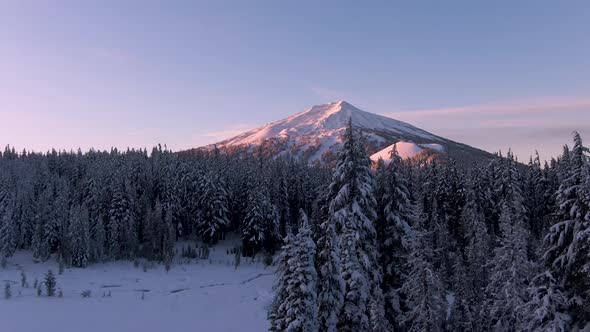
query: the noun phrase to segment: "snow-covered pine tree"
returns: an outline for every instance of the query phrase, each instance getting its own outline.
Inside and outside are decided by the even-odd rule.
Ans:
[[[45,275],[44,282],[46,290],[46,294],[48,297],[52,297],[55,295],[57,282],[54,274],[52,270],[48,270],[48,271]]]
[[[402,301],[400,294],[407,272],[407,258],[413,238],[412,226],[416,224],[417,217],[416,205],[412,202],[407,180],[404,174],[402,161],[394,144],[391,154],[391,160],[388,165],[378,169],[376,179],[376,192],[380,193],[377,198],[380,209],[379,213],[378,234],[380,249],[379,261],[383,271],[383,278],[382,287],[386,302],[385,309],[386,317],[392,325],[399,327],[401,315]],[[379,163],[384,162],[380,159]]]
[[[525,190],[524,194],[525,204],[528,214],[528,227],[531,231],[531,235],[535,241],[538,242],[544,227],[544,219],[546,211],[545,192],[545,186],[544,175],[541,166],[540,158],[538,152],[536,152],[535,159],[531,157],[526,171],[524,180],[525,184],[524,188]],[[533,246],[538,246],[535,242]]]
[[[16,249],[17,245],[16,240],[17,242],[18,226],[16,221],[13,217],[13,213],[14,205],[12,201],[9,197],[5,197],[1,203],[0,208],[0,258],[4,258],[11,257],[14,253]]]
[[[249,194],[248,199],[248,206],[243,224],[241,229],[244,252],[245,256],[252,256],[263,247],[271,252],[273,246],[277,243],[278,233],[278,215],[276,209],[271,205],[267,187],[263,184],[259,184],[258,186],[253,188]]]
[[[280,179],[278,182],[278,186],[276,196],[276,204],[278,212],[279,218],[279,232],[282,239],[287,235],[287,232],[291,231],[292,226],[289,202],[289,194],[286,176],[282,173]]]
[[[36,209],[34,229],[32,240],[31,249],[33,252],[33,256],[36,261],[38,260],[45,261],[50,257],[50,247],[49,242],[46,237],[46,222],[50,216],[51,206],[51,200],[52,194],[50,188],[45,187],[40,193],[35,205],[35,211]]]
[[[57,251],[58,256],[58,260],[65,264],[70,264],[71,260],[71,254],[69,234],[69,214],[71,201],[70,196],[71,192],[69,182],[63,175],[55,179],[54,188],[54,200],[51,212],[51,228],[47,229],[50,233],[47,237],[53,244],[52,250]]]
[[[145,218],[144,233],[143,235],[144,239],[143,251],[146,258],[150,260],[162,260],[161,246],[162,224],[164,223],[162,213],[162,203],[157,199],[155,205]]]
[[[227,194],[223,184],[220,180],[215,181],[212,175],[206,174],[203,179],[203,192],[199,201],[198,222],[197,229],[200,235],[206,243],[215,243],[222,237],[222,233],[229,224]]]
[[[85,206],[76,205],[71,208],[70,215],[70,234],[71,260],[72,266],[79,267],[85,267],[88,265],[90,256],[90,242],[88,212]]]
[[[173,260],[175,251],[176,235],[176,229],[172,215],[168,214],[164,217],[164,222],[162,232],[162,259],[165,266],[167,270],[169,270]]]
[[[455,286],[463,290],[462,299],[469,308],[475,323],[479,322],[479,315],[484,298],[484,292],[489,278],[488,263],[492,249],[492,244],[485,221],[484,211],[480,204],[478,197],[478,179],[472,174],[468,186],[466,194],[466,205],[463,210],[462,219],[462,224],[465,230],[466,242],[465,255],[465,275],[456,279]]]
[[[503,208],[500,217],[500,228],[502,235],[499,246],[494,251],[494,255],[489,283],[486,289],[487,299],[481,315],[486,319],[487,328],[496,331],[516,331],[524,318],[519,310],[528,300],[526,291],[530,278],[532,267],[527,255],[527,242],[528,236],[524,219],[522,213],[521,200],[515,199],[503,202]]]
[[[104,221],[103,220],[103,216],[99,215],[95,217],[90,229],[91,233],[90,252],[91,261],[96,262],[102,262],[106,257],[106,253],[105,244],[107,239]]]
[[[136,250],[137,236],[137,232],[134,226],[134,220],[131,208],[132,201],[130,199],[129,194],[123,181],[119,180],[115,185],[113,189],[113,195],[110,203],[109,216],[109,220],[107,236],[109,255],[112,259],[127,258],[134,257]]]
[[[320,236],[318,240],[316,264],[319,277],[318,294],[318,301],[319,315],[318,320],[320,332],[337,332],[337,328],[339,321],[339,316],[343,307],[345,287],[344,281],[340,273],[341,269],[339,239],[336,232],[336,221],[333,217],[328,217],[323,219],[319,227],[319,232]],[[318,216],[323,218],[327,213],[327,206],[319,206],[322,211],[318,212]]]
[[[572,319],[568,312],[568,298],[553,276],[550,271],[545,271],[534,278],[528,289],[530,301],[519,309],[524,318],[519,327],[519,331],[527,331],[534,332],[539,331],[566,332],[571,331],[571,325]]]
[[[287,297],[286,289],[290,278],[292,274],[292,267],[289,263],[294,255],[294,247],[295,237],[290,231],[285,238],[284,238],[280,253],[276,261],[277,266],[276,273],[276,280],[273,287],[274,297],[269,310],[268,318],[270,321],[271,326],[270,331],[275,331],[277,332],[286,330],[286,307],[282,305],[284,304]]]
[[[42,218],[47,218],[43,224],[43,240],[47,245],[47,252],[45,253],[48,257],[42,257],[43,261],[47,259],[51,253],[55,251],[59,247],[60,229],[62,223],[59,218],[61,216],[63,207],[57,201],[56,196],[57,187],[56,189],[55,179],[53,179],[48,192],[48,205],[46,210],[42,211],[43,215]]]
[[[590,287],[590,280],[588,276],[590,268],[590,167],[587,154],[588,149],[584,147],[579,133],[574,132],[574,146],[571,153],[567,149],[560,160],[561,174],[563,180],[557,193],[557,204],[559,208],[557,215],[558,221],[551,226],[545,238],[546,250],[543,257],[552,274],[563,287],[568,298],[569,309],[578,328],[590,328],[590,295],[588,291]]]
[[[377,218],[375,209],[376,201],[373,192],[373,175],[370,168],[371,162],[364,148],[364,141],[360,135],[353,130],[352,123],[349,122],[342,151],[340,152],[338,161],[329,190],[329,217],[340,231],[341,235],[341,272],[346,288],[344,298],[343,311],[339,318],[339,330],[346,331],[364,331],[380,329],[387,324],[383,313],[384,307],[384,300],[380,285],[382,278],[381,269],[377,261],[377,246],[376,233],[374,224]]]
[[[270,316],[273,322],[271,330],[276,331],[309,332],[318,331],[317,283],[318,276],[315,268],[314,259],[316,252],[316,246],[312,239],[312,234],[307,217],[304,211],[300,209],[300,225],[298,233],[293,238],[286,241],[291,244],[284,246],[287,252],[282,256],[279,274],[279,281],[274,290],[285,294],[278,294],[272,306],[273,310]]]
[[[13,217],[18,226],[18,232],[17,245],[19,248],[28,249],[30,248],[35,227],[35,210],[33,186],[31,174],[23,174],[23,181],[20,186],[20,190],[16,194],[15,207]]]
[[[406,300],[408,309],[404,314],[402,318],[403,331],[414,332],[422,331],[437,332],[444,330],[447,311],[443,285],[440,277],[433,267],[433,244],[432,231],[424,230],[422,224],[414,231],[415,235],[412,244],[408,263],[410,268],[408,276],[403,286],[403,292],[407,298]],[[437,218],[436,214],[432,217]]]

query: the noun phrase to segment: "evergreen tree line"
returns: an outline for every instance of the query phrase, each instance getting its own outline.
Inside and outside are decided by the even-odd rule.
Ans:
[[[311,220],[302,210],[298,228],[286,236],[277,263],[276,294],[269,311],[271,331],[590,331],[590,160],[579,134],[574,133],[573,150],[565,146],[561,157],[542,164],[537,154],[527,164],[519,163],[510,151],[505,157],[499,154],[491,161],[473,165],[458,165],[452,161],[417,164],[400,158],[394,146],[390,163],[379,161],[373,168],[364,148],[364,139],[349,126],[346,141],[330,184],[319,194]]]
[[[0,255],[6,260],[18,249],[30,250],[39,262],[54,256],[64,265],[83,267],[91,263],[141,257],[170,264],[175,240],[196,238],[213,245],[231,231],[241,235],[243,255],[251,256],[260,252],[273,253],[282,246],[277,262],[276,296],[268,312],[273,331],[574,331],[590,329],[590,160],[580,137],[576,132],[572,149],[565,145],[562,155],[543,164],[537,155],[526,164],[518,162],[511,153],[477,164],[465,165],[446,160],[419,163],[401,159],[393,148],[391,161],[372,164],[366,153],[364,138],[350,126],[335,170],[304,165],[293,160],[223,155],[217,152],[178,154],[156,146],[149,155],[146,150],[34,153],[6,148],[0,155]]]
[[[288,230],[296,225],[299,208],[311,213],[317,189],[323,187],[330,175],[325,169],[313,168],[291,160],[267,160],[260,158],[239,158],[222,155],[217,152],[181,154],[157,147],[148,155],[146,150],[72,152],[54,151],[44,154],[23,151],[19,153],[8,147],[0,155],[0,257],[5,261],[18,249],[32,250],[35,260],[44,261],[53,256],[65,266],[84,267],[92,263],[110,260],[144,258],[169,264],[174,253],[174,244],[178,239],[201,240],[211,245],[224,238],[228,231],[242,234],[243,255],[251,256],[261,251],[272,253],[280,246]]]

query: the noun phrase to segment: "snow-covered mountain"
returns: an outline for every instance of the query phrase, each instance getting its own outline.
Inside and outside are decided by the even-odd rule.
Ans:
[[[486,152],[442,138],[404,122],[383,116],[363,111],[344,101],[340,101],[314,106],[305,111],[286,118],[249,131],[207,147],[211,148],[215,146],[223,151],[260,153],[268,157],[291,156],[311,162],[332,162],[336,154],[342,146],[342,139],[350,119],[354,127],[362,131],[367,140],[367,149],[375,161],[380,157],[387,161],[393,144],[397,144],[397,150],[403,158],[410,158],[419,155],[428,156],[442,154],[448,154],[460,158],[477,158],[483,156],[488,156]]]

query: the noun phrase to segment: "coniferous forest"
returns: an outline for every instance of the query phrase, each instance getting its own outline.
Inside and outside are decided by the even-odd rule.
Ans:
[[[372,164],[365,150],[365,139],[350,126],[335,168],[312,166],[293,160],[227,155],[218,151],[175,153],[157,146],[149,154],[146,150],[33,153],[6,148],[0,155],[0,253],[4,266],[17,250],[30,250],[37,262],[54,258],[66,266],[76,267],[116,260],[144,259],[171,264],[177,240],[199,240],[212,246],[231,232],[241,235],[241,255],[274,255],[276,268],[275,296],[268,313],[272,331],[585,331],[590,329],[590,158],[579,134],[574,133],[572,147],[564,146],[562,155],[543,163],[537,155],[525,162],[516,160],[511,151],[470,165],[443,159],[426,162],[401,159],[393,148],[391,161]]]

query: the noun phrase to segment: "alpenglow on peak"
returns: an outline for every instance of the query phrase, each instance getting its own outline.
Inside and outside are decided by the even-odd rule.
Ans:
[[[402,158],[409,158],[421,153],[444,153],[451,150],[461,154],[486,153],[480,150],[442,138],[404,122],[380,115],[364,111],[343,100],[314,106],[304,111],[281,120],[270,123],[215,144],[218,149],[247,152],[256,151],[270,157],[288,156],[311,162],[330,162],[341,148],[343,136],[350,120],[354,128],[361,130],[366,139],[368,152],[376,158],[389,156],[385,149],[391,150],[392,144],[399,143],[405,149],[398,149]]]

